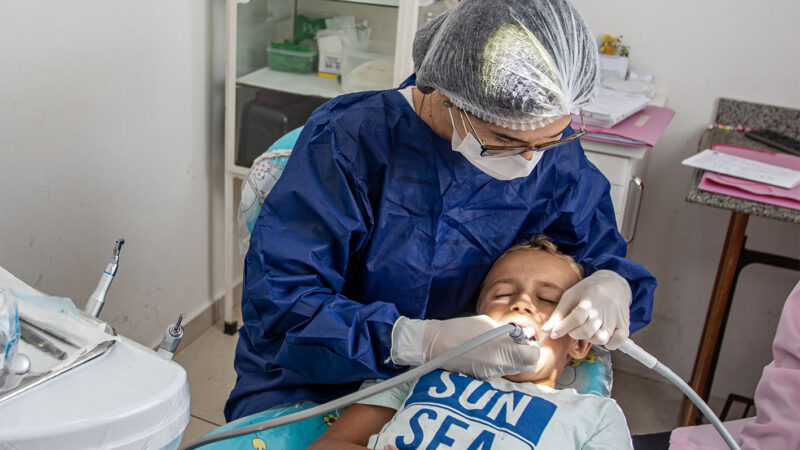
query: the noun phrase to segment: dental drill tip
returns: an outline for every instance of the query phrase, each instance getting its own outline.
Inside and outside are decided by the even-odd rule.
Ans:
[[[183,313],[181,313],[178,318],[176,322],[168,327],[168,329],[169,333],[173,336],[177,336],[182,335],[183,331],[181,325],[182,321],[184,317]]]
[[[118,256],[122,246],[125,242],[125,239],[123,238],[119,238],[115,243],[114,251],[114,255],[117,256]]]

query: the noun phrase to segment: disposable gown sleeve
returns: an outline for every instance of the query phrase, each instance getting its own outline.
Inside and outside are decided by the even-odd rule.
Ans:
[[[583,266],[587,275],[602,269],[612,270],[628,280],[632,293],[632,303],[630,307],[630,333],[634,333],[649,323],[651,319],[656,279],[641,265],[625,258],[627,251],[627,245],[617,228],[613,207],[610,196],[610,184],[600,172],[588,164],[578,170],[577,179],[561,183],[567,186],[565,193],[560,196],[559,208],[560,214],[544,233],[558,244],[559,248],[571,255]]]
[[[357,153],[357,136],[335,129],[328,124],[318,125],[309,122],[299,138],[282,176],[265,202],[254,228],[246,261],[243,300],[243,323],[254,348],[267,359],[274,354],[274,365],[291,369],[311,383],[334,384],[393,375],[400,369],[389,361],[392,326],[399,314],[394,304],[382,302],[363,304],[341,295],[351,256],[364,245],[373,222],[367,194],[358,176],[353,173],[347,156]]]

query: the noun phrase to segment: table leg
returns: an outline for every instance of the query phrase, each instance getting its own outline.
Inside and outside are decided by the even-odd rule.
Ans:
[[[732,212],[723,248],[704,326],[690,382],[690,386],[703,397],[712,362],[714,353],[718,351],[717,342],[724,316],[729,300],[729,296],[743,244],[749,215],[738,212]],[[695,425],[699,411],[688,398],[684,398],[681,409],[681,426]]]

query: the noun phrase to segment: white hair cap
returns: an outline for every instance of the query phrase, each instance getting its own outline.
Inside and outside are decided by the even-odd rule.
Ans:
[[[571,3],[565,0],[465,0],[439,16],[417,32],[414,40],[413,55],[417,77],[417,87],[425,94],[437,89],[455,105],[484,120],[512,130],[528,130],[538,128],[576,111],[594,99],[599,82],[598,53],[597,45],[587,25]]]

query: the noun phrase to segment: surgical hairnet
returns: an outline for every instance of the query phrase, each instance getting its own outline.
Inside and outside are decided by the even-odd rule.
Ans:
[[[466,0],[437,17],[417,32],[414,41],[413,56],[417,77],[417,88],[426,93],[436,89],[449,98],[455,106],[462,108],[487,121],[513,130],[529,130],[548,124],[567,114],[576,113],[580,107],[592,101],[599,83],[598,50],[592,33],[572,4],[564,0]]]

